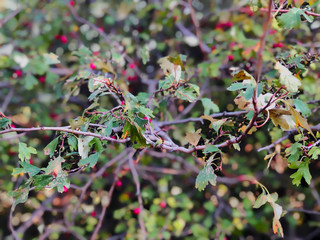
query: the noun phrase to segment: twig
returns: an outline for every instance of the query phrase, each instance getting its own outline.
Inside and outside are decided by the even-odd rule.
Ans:
[[[142,233],[141,239],[145,240],[147,237],[146,229],[145,226],[143,218],[143,203],[141,195],[140,186],[139,177],[134,165],[133,160],[133,154],[131,154],[129,158],[129,165],[133,178],[134,181],[136,185],[136,193],[138,200],[140,211],[138,219],[139,219],[139,223],[141,230],[141,235]]]
[[[17,234],[17,233],[14,228],[12,224],[12,221],[14,209],[14,204],[12,204],[9,215],[9,228],[11,232],[14,239],[16,240],[20,240],[20,239]]]
[[[273,12],[277,12],[286,13],[290,11],[290,9],[274,9],[270,10]],[[320,17],[320,14],[308,11],[304,11],[304,13],[310,16],[319,17]],[[260,11],[264,12],[268,12],[268,9],[264,8],[260,8]]]
[[[265,46],[265,42],[268,32],[269,27],[270,28],[271,13],[272,7],[272,0],[269,0],[268,11],[267,11],[268,13],[267,18],[264,24],[262,37],[261,35],[260,40],[260,44],[258,52],[258,59],[256,67],[256,78],[257,84],[260,82],[261,72],[262,67],[263,53]]]
[[[172,125],[188,123],[189,122],[203,122],[204,119],[202,118],[187,118],[185,119],[172,121],[164,122],[158,122],[158,126],[160,127]],[[234,112],[226,112],[211,114],[210,116],[214,118],[225,117],[233,117],[242,115],[248,113],[248,111],[238,111]]]
[[[263,150],[268,150],[275,146],[276,145],[280,143],[291,136],[292,135],[298,133],[298,130],[296,129],[292,129],[294,130],[287,131],[285,135],[272,143],[272,144],[269,145],[258,149],[257,151],[259,152]],[[317,125],[309,128],[313,131],[320,131],[320,124]],[[305,129],[304,131],[306,131]],[[306,146],[305,148],[307,148]]]
[[[22,11],[23,7],[21,7],[21,6],[16,9],[16,10],[12,12],[6,17],[0,21],[0,27],[1,29],[3,25],[18,14]]]
[[[6,112],[6,110],[13,96],[14,90],[13,86],[12,85],[9,89],[9,93],[8,94],[5,98],[2,105],[1,110],[2,112]]]
[[[115,177],[113,182],[108,193],[108,202],[105,204],[104,204],[100,215],[99,218],[98,224],[96,226],[91,237],[91,240],[95,240],[98,233],[102,225],[103,220],[107,209],[111,202],[112,197],[114,190],[117,179],[118,179],[117,176],[120,171],[124,161],[121,162],[123,163],[119,163],[115,172]]]
[[[195,11],[192,5],[192,0],[188,0],[188,2],[190,10],[191,17],[193,24],[195,28],[196,34],[199,44],[199,46],[204,57],[206,60],[207,54],[209,52],[208,49],[205,48],[203,44],[201,31],[199,22],[196,16]]]
[[[69,128],[71,127],[67,126],[65,127],[43,127],[23,128],[12,128],[1,131],[0,130],[0,135],[5,133],[12,132],[22,132],[41,131],[46,131],[48,130],[65,132],[72,133],[76,135],[80,135],[97,137],[98,138],[102,140],[107,140],[112,142],[123,143],[130,141],[130,138],[122,139],[115,139],[97,134],[96,133],[80,131],[71,129]]]

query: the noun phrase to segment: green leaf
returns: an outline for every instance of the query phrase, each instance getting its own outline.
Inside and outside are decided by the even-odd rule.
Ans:
[[[305,160],[299,165],[299,169],[295,173],[290,176],[290,178],[293,178],[292,183],[295,185],[299,186],[301,182],[301,178],[304,177],[304,178],[309,185],[311,180],[311,175],[309,169],[309,160]]]
[[[216,180],[217,176],[215,174],[213,169],[211,165],[206,165],[200,172],[197,177],[196,180],[195,187],[200,191],[204,190],[208,183],[209,181],[214,187],[216,184]]]
[[[53,179],[53,176],[49,175],[37,175],[33,177],[34,181],[33,183],[35,187],[35,190],[38,191],[39,191],[49,184]]]
[[[182,86],[177,89],[175,94],[177,98],[184,100],[186,100],[190,102],[193,102],[198,99],[197,98],[199,94],[199,86],[198,86],[194,84],[188,84],[190,85],[186,87]]]
[[[314,159],[318,159],[318,157],[320,154],[320,147],[313,147],[309,150],[308,154],[309,156],[312,155],[312,157],[310,158]]]
[[[21,161],[25,161],[30,159],[31,158],[31,154],[36,154],[37,152],[37,150],[35,148],[31,147],[27,147],[27,144],[19,142],[19,157]]]
[[[58,60],[58,56],[53,53],[45,53],[43,54],[44,62],[45,64],[50,65],[57,64],[61,62]]]
[[[254,204],[253,208],[259,208],[267,202],[267,197],[264,191],[263,191],[257,198]]]
[[[293,7],[295,8],[291,8],[288,12],[283,14],[279,17],[278,18],[279,25],[284,28],[287,29],[295,28],[299,28],[299,27],[301,23],[301,15],[303,15],[306,19],[308,22],[312,22],[313,20],[314,19],[306,14],[305,14],[304,10],[297,8]]]
[[[4,117],[0,119],[0,129],[4,129],[9,125],[12,123],[11,120],[5,117]]]
[[[240,82],[238,83],[234,83],[229,87],[226,89],[229,91],[234,91],[247,88],[249,86],[242,84],[244,83]]]
[[[307,104],[302,101],[298,99],[294,99],[293,102],[296,108],[304,117],[309,117],[307,116],[311,115],[311,111],[308,106]]]
[[[211,110],[214,114],[215,113],[220,111],[219,108],[211,99],[207,98],[203,98],[201,99],[204,109],[204,113],[205,115],[209,115],[211,112]]]
[[[49,143],[44,149],[44,154],[46,155],[50,155],[50,159],[53,156],[56,149],[58,143],[59,137],[56,138]]]
[[[19,189],[12,191],[8,193],[8,196],[16,198],[13,204],[14,204],[14,208],[17,204],[21,203],[25,203],[27,201],[30,189],[30,187],[31,181],[28,181],[28,182],[19,187]]]
[[[94,149],[95,151],[100,153],[101,151],[102,153],[103,147],[101,141],[97,138],[95,136],[95,138],[91,140],[89,144],[91,147],[94,146]]]
[[[253,93],[254,89],[252,86],[248,86],[244,94],[245,99],[248,100],[252,98],[253,97]]]
[[[77,138],[76,137],[72,135],[68,135],[67,141],[69,146],[70,150],[73,151],[77,150],[77,146],[78,146],[77,142]]]
[[[38,82],[37,78],[36,78],[31,74],[27,74],[25,78],[24,78],[22,82],[26,89],[28,90],[32,90],[34,87],[35,86],[39,83]]]
[[[217,147],[213,145],[207,145],[203,151],[203,153],[209,153],[216,152],[220,152],[220,149]]]
[[[93,154],[86,158],[81,159],[78,163],[78,166],[83,166],[87,164],[89,164],[89,168],[90,167],[92,168],[97,162],[100,155],[100,153],[96,152],[98,153]]]
[[[145,46],[141,48],[140,51],[140,56],[141,54],[143,64],[146,64],[150,59],[149,49]]]
[[[31,177],[35,176],[37,174],[41,171],[41,169],[29,163],[22,161],[19,162],[22,167],[23,167],[24,171],[24,173],[29,173]]]
[[[105,127],[106,126],[103,132],[104,132],[103,135],[109,137],[111,135],[113,127],[113,123],[112,119],[109,121],[104,123]]]

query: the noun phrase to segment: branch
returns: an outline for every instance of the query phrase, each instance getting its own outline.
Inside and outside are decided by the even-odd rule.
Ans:
[[[306,11],[305,9],[304,13],[310,16],[319,17],[320,17],[320,14],[309,11]],[[270,10],[273,12],[277,12],[286,13],[290,11],[290,9],[274,9]],[[264,12],[268,12],[268,9],[264,8],[260,8],[260,11]]]
[[[298,133],[298,130],[296,129],[294,129],[290,131],[287,131],[286,135],[285,135],[272,143],[272,144],[269,145],[258,149],[257,151],[259,152],[263,150],[267,150],[271,149],[271,148],[285,140],[291,136]],[[320,131],[320,124],[318,124],[309,128],[313,131]],[[304,130],[305,132],[308,130]],[[319,141],[320,140],[316,141],[319,142]],[[306,148],[308,148],[307,146]]]
[[[130,141],[130,138],[122,139],[115,139],[101,135],[96,133],[88,132],[81,131],[70,129],[70,126],[66,126],[62,127],[43,127],[23,128],[12,128],[1,131],[0,130],[0,135],[3,134],[11,132],[23,132],[42,131],[46,131],[48,130],[65,132],[72,133],[76,135],[80,135],[97,137],[98,138],[102,140],[106,140],[108,141],[120,143],[124,143]]]
[[[158,122],[158,126],[160,127],[172,125],[188,123],[189,122],[203,122],[204,119],[202,118],[187,118],[185,119],[172,121],[164,122]],[[235,112],[226,112],[211,114],[210,116],[214,118],[225,117],[233,117],[242,115],[248,113],[248,111],[239,111]]]
[[[23,9],[21,6],[16,9],[16,10],[12,12],[6,17],[0,21],[0,28],[2,28],[5,23],[9,21],[9,20],[13,18],[23,10]]]
[[[140,186],[139,177],[134,165],[133,161],[133,157],[134,153],[130,155],[129,160],[129,165],[136,187],[136,193],[138,200],[140,211],[138,218],[139,219],[139,223],[141,230],[141,235],[142,233],[141,239],[145,240],[147,237],[146,229],[145,226],[143,218],[143,203],[141,195]]]
[[[193,24],[195,28],[196,34],[199,44],[199,46],[204,57],[205,59],[207,55],[207,53],[210,53],[210,49],[206,48],[205,47],[202,40],[202,36],[199,22],[196,16],[195,11],[192,5],[192,0],[188,0],[188,2],[190,10],[191,17]]]

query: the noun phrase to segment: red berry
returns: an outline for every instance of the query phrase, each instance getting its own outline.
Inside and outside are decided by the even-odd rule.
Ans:
[[[129,68],[134,69],[135,67],[135,63],[130,63],[129,66]]]
[[[116,183],[116,184],[117,187],[121,187],[122,185],[122,183],[119,179]]]
[[[54,39],[58,39],[57,40],[61,38],[62,37],[58,34],[57,33],[54,37],[56,38]]]
[[[10,128],[16,128],[14,124],[9,125],[12,127]]]
[[[177,21],[178,17],[177,16],[173,16],[173,20],[176,21]]]
[[[125,76],[126,74],[126,70],[122,70],[122,75]]]
[[[96,217],[96,211],[92,211],[94,212],[91,212],[91,216],[94,217]]]
[[[278,42],[278,47],[281,48],[283,47],[283,43],[281,41],[279,44]]]
[[[32,158],[31,159],[30,157],[29,162],[32,166],[33,164],[34,163]]]
[[[22,71],[20,70],[15,70],[13,76],[14,78],[18,78],[22,76]]]
[[[112,139],[116,139],[116,136],[112,136]]]
[[[161,201],[160,204],[161,209],[162,208],[166,208],[166,202],[165,201]]]
[[[212,46],[211,48],[211,52],[212,51],[216,50],[216,46]]]
[[[49,116],[52,120],[57,121],[59,116],[58,115],[54,113],[50,113]]]
[[[39,81],[42,83],[45,83],[46,76],[44,75],[39,77]]]
[[[70,7],[71,6],[75,6],[75,1],[71,0],[69,2]]]
[[[65,35],[61,35],[60,37],[60,41],[65,44],[69,41],[68,40],[66,36]]]
[[[99,32],[104,32],[104,29],[101,27],[99,27]]]
[[[65,185],[64,187],[64,191],[62,192],[66,193],[68,190],[68,189]]]
[[[15,152],[10,149],[9,148],[8,153],[11,157],[12,156],[16,155],[16,152]]]
[[[137,215],[141,212],[140,208],[135,208],[133,211],[134,214]]]
[[[290,143],[286,143],[285,147],[288,148],[291,146]]]
[[[92,62],[90,63],[90,67],[92,70],[96,69],[96,65]]]
[[[234,60],[234,56],[233,55],[229,55],[228,58],[229,61],[233,61]]]
[[[121,105],[125,105],[125,101],[123,100],[122,99]]]
[[[312,143],[309,143],[308,146],[309,147],[313,145]]]
[[[94,55],[96,56],[100,54],[99,53],[98,51],[94,51],[93,54]]]

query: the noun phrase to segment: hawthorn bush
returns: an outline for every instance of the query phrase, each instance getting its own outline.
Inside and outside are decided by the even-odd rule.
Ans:
[[[319,82],[320,66],[318,61],[320,1],[247,1],[151,1],[135,0],[107,1],[23,0],[19,1],[5,0],[0,2],[0,109],[0,142],[1,176],[0,195],[1,239],[274,239],[285,236],[289,239],[319,239],[319,173],[320,137],[319,113],[320,91]]]

